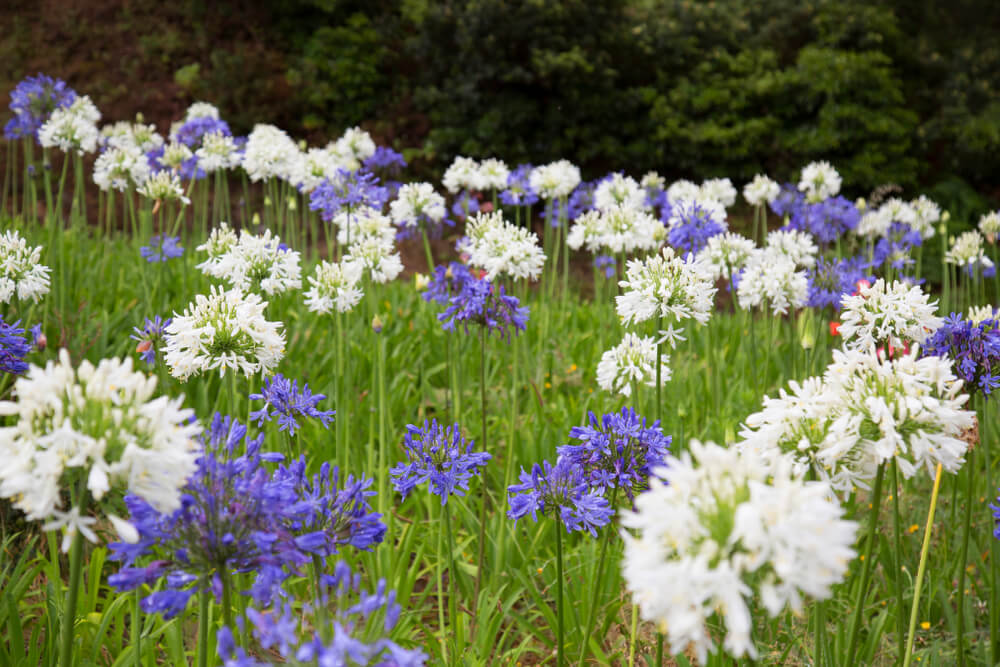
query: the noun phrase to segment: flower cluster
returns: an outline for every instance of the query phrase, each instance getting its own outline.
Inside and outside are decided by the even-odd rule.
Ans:
[[[991,259],[985,256],[983,245],[984,237],[979,231],[972,230],[963,233],[955,240],[952,246],[945,255],[944,259],[946,263],[953,264],[962,269],[971,277],[980,273],[987,278],[995,274],[996,268]]]
[[[440,229],[446,214],[445,201],[443,197],[436,192],[430,183],[411,183],[401,186],[397,194],[397,198],[390,203],[390,212],[393,222],[402,230],[421,228],[427,232],[429,236],[435,236],[440,234]]]
[[[817,161],[809,164],[802,169],[800,181],[797,188],[806,195],[807,200],[814,202],[820,201],[839,194],[842,182],[841,176],[827,161]]]
[[[499,211],[487,214],[478,214],[468,220],[466,227],[467,238],[461,247],[462,251],[468,253],[470,265],[484,269],[488,280],[492,280],[501,275],[506,275],[515,280],[526,278],[536,281],[540,275],[545,262],[545,255],[540,246],[537,235],[524,228],[516,226],[507,221]]]
[[[310,209],[319,211],[323,220],[330,221],[341,211],[345,211],[349,214],[362,207],[368,207],[381,210],[388,197],[388,191],[380,185],[378,179],[375,175],[365,171],[353,171],[338,169],[335,174],[329,177],[313,189],[310,195]]]
[[[768,464],[756,457],[710,443],[693,442],[680,459],[672,457],[651,481],[651,489],[637,498],[635,511],[624,514],[622,524],[638,534],[625,533],[624,577],[643,618],[656,624],[676,653],[692,647],[696,658],[702,665],[716,648],[709,629],[709,619],[716,614],[725,624],[724,650],[735,658],[758,655],[753,639],[750,600],[757,596],[771,617],[776,617],[786,605],[801,613],[803,593],[821,600],[831,596],[831,587],[843,579],[854,556],[852,546],[858,525],[843,519],[843,509],[830,498],[829,486],[821,482],[804,482],[783,458]]]
[[[312,287],[305,294],[305,302],[309,311],[327,314],[334,310],[341,313],[349,311],[360,302],[363,292],[358,287],[363,271],[362,266],[356,262],[350,261],[336,263],[323,260],[318,264],[314,275],[307,278]]]
[[[457,424],[443,429],[435,419],[429,423],[425,422],[423,428],[411,424],[407,426],[403,446],[409,462],[396,464],[390,471],[393,485],[404,498],[418,485],[428,481],[431,493],[441,497],[441,504],[445,505],[452,494],[462,496],[472,478],[478,475],[492,457],[489,453],[473,451],[473,441],[465,442]]]
[[[205,244],[199,246],[196,250],[208,252],[208,258],[196,267],[212,277],[225,280],[233,288],[243,292],[261,292],[268,295],[273,295],[301,287],[300,254],[284,246],[278,237],[271,235],[270,230],[266,230],[263,235],[254,235],[242,229],[235,243],[231,242],[230,231],[226,226],[213,234]]]
[[[23,360],[34,346],[26,340],[24,328],[19,327],[20,321],[10,324],[5,322],[0,315],[0,373],[6,373],[14,375],[22,375],[30,366]]]
[[[657,250],[666,238],[666,230],[662,223],[645,210],[619,206],[612,206],[603,211],[591,210],[577,217],[567,236],[567,243],[574,251],[584,246],[589,252],[616,254]]]
[[[692,253],[699,252],[711,237],[727,231],[726,215],[724,206],[714,199],[688,200],[682,199],[673,203],[668,225],[667,241],[674,247]]]
[[[579,168],[565,160],[560,160],[549,164],[536,167],[531,171],[529,182],[531,189],[542,198],[548,200],[566,197],[582,182]]]
[[[932,332],[941,325],[941,319],[936,314],[937,301],[929,302],[928,295],[917,286],[910,286],[898,280],[888,284],[881,278],[870,286],[862,285],[856,295],[843,296],[841,303],[842,307],[840,332],[846,347],[864,349],[887,343],[897,349],[903,348],[911,342],[922,344]]]
[[[50,291],[49,267],[40,263],[42,246],[30,248],[24,238],[15,230],[10,230],[0,235],[0,303],[8,303],[15,294],[21,300],[30,299],[36,303]]]
[[[39,73],[36,77],[28,76],[11,91],[11,101],[9,107],[15,114],[4,126],[4,136],[7,140],[28,137],[38,138],[38,131],[56,109],[69,107],[76,98],[76,93],[62,80]]]
[[[39,128],[37,136],[39,143],[46,148],[58,147],[64,153],[75,152],[80,155],[96,151],[100,134],[97,124],[101,116],[99,111],[88,96],[76,96],[68,106],[61,106],[54,109],[49,117]]]
[[[753,241],[736,233],[725,233],[715,235],[709,238],[705,246],[697,255],[697,259],[709,274],[711,280],[715,281],[721,278],[729,280],[744,267],[756,247]]]
[[[495,285],[485,278],[477,279],[472,278],[465,281],[457,292],[448,301],[449,307],[437,317],[446,331],[454,330],[456,323],[462,323],[467,334],[470,323],[481,326],[485,334],[496,332],[499,338],[509,340],[511,331],[515,333],[525,330],[528,318],[528,307],[521,307],[517,297],[505,294],[504,287]]]
[[[264,181],[278,177],[285,178],[290,176],[294,168],[299,151],[293,140],[283,131],[273,125],[257,124],[248,137],[241,166],[253,182]]]
[[[752,206],[762,206],[774,200],[778,195],[780,191],[780,187],[778,183],[769,178],[765,175],[757,174],[752,181],[745,186],[743,190],[744,199]]]
[[[600,491],[591,487],[583,467],[567,459],[560,458],[554,467],[547,461],[543,461],[543,466],[534,465],[530,474],[522,469],[519,476],[520,483],[508,487],[510,509],[506,515],[515,521],[529,514],[536,522],[538,513],[555,515],[569,533],[574,530],[587,531],[596,537],[597,529],[607,524],[611,519],[613,511],[607,500]]]
[[[640,323],[654,318],[672,318],[678,321],[690,318],[702,324],[707,322],[713,309],[713,301],[716,291],[704,267],[691,257],[686,261],[675,255],[673,248],[665,247],[660,254],[652,255],[643,260],[635,259],[628,262],[625,279],[619,283],[624,293],[616,298],[617,311],[624,324]]]
[[[985,396],[989,396],[994,389],[1000,388],[1000,311],[987,306],[985,316],[964,318],[960,314],[952,313],[926,342],[923,348],[923,354],[949,358],[953,360],[955,372],[960,376],[970,391],[980,391]]]
[[[137,342],[136,351],[140,354],[142,360],[149,366],[155,365],[157,348],[164,342],[165,329],[172,323],[171,317],[162,322],[160,315],[155,315],[153,321],[146,317],[142,328],[133,327],[134,334],[129,337]]]
[[[509,174],[506,188],[500,194],[500,201],[504,204],[510,206],[530,206],[538,201],[538,194],[531,188],[530,178],[533,167],[529,164],[521,164]]]
[[[177,236],[153,235],[150,239],[150,245],[140,247],[140,254],[148,263],[161,262],[166,262],[170,259],[178,258],[183,255],[184,248],[179,245],[180,238]]]
[[[655,387],[657,380],[656,366],[657,362],[657,343],[652,337],[640,337],[633,333],[627,332],[619,345],[603,353],[597,369],[597,380],[600,387],[607,391],[621,394],[627,397],[631,396],[633,384],[642,384]],[[669,366],[669,355],[661,354],[660,359],[660,383],[668,381],[672,375]]]
[[[743,271],[740,275],[737,287],[737,302],[742,309],[748,309],[769,307],[773,315],[785,314],[791,309],[800,308],[806,304],[808,293],[808,280],[805,272],[797,270],[796,262],[792,258],[773,249],[754,251],[750,256]]]
[[[15,425],[0,430],[0,497],[12,498],[29,520],[48,520],[43,529],[66,528],[65,551],[77,530],[93,542],[97,539],[91,527],[97,519],[83,516],[88,496],[99,504],[112,487],[120,484],[161,511],[174,511],[180,504],[180,489],[194,469],[197,455],[194,437],[202,430],[193,419],[193,411],[182,407],[182,398],[153,397],[157,378],[133,371],[131,359],[103,359],[96,367],[86,360],[75,370],[66,349],[62,349],[57,362],[51,361],[43,368],[31,366],[26,376],[15,381],[16,402],[0,401],[0,414],[18,417]],[[135,532],[127,523],[108,513],[123,540],[135,541]],[[63,493],[69,489],[72,495],[70,511],[61,511]]]
[[[317,419],[325,428],[334,419],[335,411],[318,411],[315,406],[327,396],[320,394],[312,395],[307,384],[304,384],[301,394],[298,390],[297,381],[287,379],[281,373],[264,380],[264,385],[261,392],[248,395],[251,401],[264,400],[264,407],[249,414],[251,421],[256,420],[259,428],[265,421],[269,421],[276,415],[280,430],[288,432],[293,437],[299,427],[296,417]],[[274,410],[274,416],[270,411]]]

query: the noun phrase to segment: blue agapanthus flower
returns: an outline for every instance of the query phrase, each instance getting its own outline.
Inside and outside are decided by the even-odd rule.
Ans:
[[[440,265],[435,266],[433,276],[421,296],[426,302],[435,301],[442,304],[447,304],[453,296],[459,293],[466,282],[476,279],[465,264],[453,261],[448,266]]]
[[[520,164],[508,174],[507,188],[500,192],[499,198],[502,203],[509,206],[530,206],[538,202],[538,194],[530,187],[530,174],[534,167],[530,164]]]
[[[149,366],[155,365],[156,359],[156,350],[163,343],[165,330],[172,322],[172,318],[162,321],[160,316],[156,315],[152,321],[146,317],[143,328],[133,327],[134,334],[129,337],[137,342],[136,350],[140,355],[141,359]]]
[[[451,209],[452,213],[458,221],[464,220],[469,216],[473,215],[480,211],[480,205],[478,199],[471,193],[467,190],[463,190],[458,194],[453,203]]]
[[[331,221],[342,209],[354,210],[363,205],[381,210],[387,201],[389,194],[386,188],[380,186],[378,177],[365,170],[352,171],[339,168],[333,177],[325,180],[310,193],[310,210],[320,211],[323,221]]]
[[[616,261],[613,255],[596,255],[593,261],[593,265],[597,270],[602,270],[606,278],[610,278],[614,276],[616,272]]]
[[[474,452],[472,440],[466,443],[457,424],[443,429],[434,418],[430,423],[425,421],[423,428],[411,424],[406,426],[406,434],[404,440],[404,450],[408,458],[408,463],[399,463],[390,470],[393,486],[405,498],[412,489],[425,481],[429,483],[431,493],[441,496],[441,505],[445,505],[452,494],[463,496],[472,477],[476,476],[492,457],[487,452]]]
[[[672,217],[676,217],[678,222],[671,227],[668,232],[668,242],[675,248],[683,250],[685,254],[691,252],[696,253],[705,247],[709,238],[726,231],[724,221],[716,219],[708,208],[704,207],[697,201],[681,201],[672,206]]]
[[[181,257],[184,252],[184,248],[179,245],[180,237],[176,236],[152,235],[149,245],[140,247],[140,254],[148,263],[161,262],[165,262],[171,259]]]
[[[769,202],[769,206],[776,215],[780,217],[789,217],[789,219],[805,206],[805,197],[794,184],[786,183],[781,186],[777,196]]]
[[[201,147],[203,137],[208,134],[219,133],[225,136],[233,136],[227,121],[208,117],[197,117],[186,121],[178,128],[175,134],[175,139],[189,148],[193,151]]]
[[[299,427],[297,418],[313,418],[319,420],[324,427],[328,426],[336,414],[336,410],[322,411],[316,410],[316,405],[327,397],[322,394],[312,394],[307,384],[303,385],[302,392],[298,391],[297,381],[285,378],[281,373],[264,380],[264,385],[261,392],[248,395],[251,401],[262,400],[266,403],[260,409],[250,413],[251,421],[256,420],[258,428],[271,419],[273,410],[281,431],[288,431],[290,435],[294,436]]]
[[[814,267],[807,270],[808,288],[807,306],[814,308],[823,308],[831,305],[835,310],[840,310],[842,297],[856,292],[858,281],[865,280],[872,284],[876,278],[867,271],[867,262],[859,258],[836,259],[828,260],[819,256]]]
[[[793,204],[789,209],[789,221],[785,228],[807,232],[813,236],[821,244],[829,245],[857,226],[861,216],[855,205],[844,197],[838,195],[817,203],[807,203],[803,200],[795,199]]]
[[[388,147],[378,146],[373,154],[362,163],[362,168],[367,171],[373,173],[377,173],[384,178],[397,176],[402,170],[407,167],[407,162],[401,154]]]
[[[915,262],[909,254],[912,249],[922,244],[921,234],[905,223],[893,222],[890,226],[886,236],[878,240],[874,246],[872,262],[875,266],[887,263],[899,272]]]
[[[446,331],[454,330],[456,323],[462,323],[468,334],[470,323],[485,328],[486,334],[495,333],[504,340],[509,340],[511,331],[515,333],[525,330],[528,318],[528,308],[520,306],[517,296],[506,295],[502,285],[498,286],[483,278],[464,281],[460,291],[449,299],[449,307],[437,317]]]
[[[582,466],[567,459],[560,458],[554,467],[547,461],[543,461],[543,466],[534,465],[530,474],[522,469],[519,477],[520,483],[508,487],[510,509],[506,515],[515,521],[529,514],[536,522],[538,514],[556,514],[558,519],[566,528],[567,532],[575,530],[586,531],[596,537],[597,529],[611,521],[613,511],[603,493],[592,487]]]
[[[37,139],[38,131],[56,109],[69,107],[75,100],[77,95],[63,80],[50,77],[40,73],[35,77],[27,77],[17,85],[11,93],[11,101],[9,107],[15,116],[7,122],[4,128],[4,137],[9,140],[32,136]]]
[[[1000,309],[994,309],[991,317],[976,323],[954,312],[944,320],[942,325],[925,343],[921,351],[924,356],[939,356],[951,358],[954,362],[955,373],[964,381],[966,390],[973,392],[979,391],[985,396],[989,397],[995,389],[1000,388]]]
[[[4,322],[0,315],[0,372],[16,375],[20,375],[27,371],[29,366],[24,360],[25,356],[32,350],[32,343],[28,342],[25,331],[20,325],[20,321],[10,324]]]
[[[617,488],[623,490],[631,502],[635,494],[646,490],[651,472],[654,468],[664,465],[669,452],[671,437],[662,434],[659,419],[647,428],[645,418],[641,417],[631,408],[625,407],[620,412],[604,414],[599,420],[593,412],[588,412],[588,425],[573,427],[570,431],[570,437],[580,443],[560,446],[557,450],[560,459],[578,465],[583,469],[585,478],[592,488],[607,495],[607,490]]]

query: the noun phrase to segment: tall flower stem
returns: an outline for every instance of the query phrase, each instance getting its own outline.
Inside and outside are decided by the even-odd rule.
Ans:
[[[345,365],[344,352],[345,344],[343,326],[343,313],[337,311],[334,316],[336,355],[336,373],[335,384],[336,408],[338,412],[336,419],[336,433],[337,459],[340,470],[346,470],[348,466],[347,430],[349,415],[347,407],[347,394],[345,384]]]
[[[564,620],[563,607],[564,603],[563,588],[563,576],[562,523],[557,512],[555,525],[556,535],[556,555],[557,579],[556,583],[557,595],[557,667],[563,667],[564,663]]]
[[[457,599],[460,594],[460,588],[457,582],[458,576],[458,572],[455,567],[454,558],[454,553],[456,546],[455,542],[453,538],[450,513],[447,509],[446,505],[442,505],[442,518],[445,530],[445,540],[447,553],[449,585],[450,591],[448,596],[449,608],[449,618],[448,623],[454,629],[457,625]]]
[[[202,589],[199,594],[199,626],[198,637],[197,660],[198,667],[207,667],[209,659],[208,653],[208,649],[210,626],[210,594],[208,590],[208,582],[202,585]]]
[[[577,664],[582,667],[589,639],[593,630],[600,593],[599,585],[602,581],[603,569],[610,541],[614,530],[605,530],[594,577],[592,581],[594,582],[592,599],[587,611],[587,621],[584,627],[585,631]],[[615,509],[620,483],[620,479],[612,491],[610,507]]]
[[[656,400],[656,404],[654,413],[657,420],[661,420],[662,414],[662,400],[661,396],[662,390],[662,343],[660,339],[660,332],[663,327],[663,318],[661,314],[658,319],[658,327],[657,334],[658,338],[656,346],[656,389],[655,394]],[[714,367],[712,371],[714,374]]]
[[[137,667],[141,667],[142,662],[141,655],[141,635],[142,631],[140,617],[140,589],[137,587],[133,593],[131,616],[131,629],[132,643],[134,650],[134,663]]]
[[[448,653],[448,645],[447,636],[445,631],[444,608],[444,569],[442,566],[442,558],[444,530],[439,530],[437,536],[437,548],[438,558],[436,559],[437,579],[437,591],[438,619],[440,630],[440,639],[442,654],[445,664],[449,664]],[[446,505],[441,505],[441,523],[443,524],[446,520],[445,516],[447,512]],[[449,539],[448,548],[452,550],[453,546]],[[454,597],[454,592],[449,597],[449,603]]]
[[[991,664],[995,664],[1000,658],[1000,646],[997,641],[1000,637],[1000,628],[997,623],[1000,619],[1000,611],[997,607],[1000,602],[997,589],[996,564],[998,560],[997,539],[990,539],[990,559],[991,567],[987,567],[989,590],[989,621]],[[989,441],[989,428],[991,424],[988,415],[989,400],[982,395],[982,406],[980,411],[979,432],[980,446],[985,453],[986,473],[986,479],[990,495],[996,493],[996,486],[994,480],[991,448],[993,443]],[[967,464],[971,473],[972,465]],[[965,544],[969,541],[966,537]]]
[[[846,664],[851,665],[856,664],[854,660],[861,632],[861,620],[864,606],[863,601],[868,591],[869,580],[871,572],[882,494],[885,469],[885,463],[881,463],[878,469],[873,494],[873,499],[866,545],[866,551],[862,568],[862,575],[850,631],[851,637]]]
[[[421,234],[427,265],[427,270],[429,274],[433,274],[435,266],[426,228],[426,225],[421,225]]]
[[[63,613],[60,658],[60,667],[73,667],[73,652],[75,632],[76,609],[81,585],[82,565],[83,539],[82,533],[77,529],[72,540],[69,558],[69,585],[67,593],[66,605]],[[80,514],[84,516],[88,503],[88,491],[82,490],[78,506]]]
[[[384,515],[387,510],[388,494],[386,488],[388,472],[387,462],[388,432],[386,421],[389,417],[386,402],[387,391],[386,382],[386,342],[387,336],[380,333],[376,342],[377,346],[378,416],[378,433],[379,437],[378,460],[379,479],[378,484],[378,505],[380,513]]]
[[[487,509],[489,502],[489,474],[484,470],[482,488],[482,502],[480,506],[477,568],[474,585],[473,608],[478,610],[478,601],[484,565]],[[486,342],[487,329],[485,325],[480,328],[480,388],[481,410],[481,434],[482,450],[488,452],[486,383],[487,371]]]
[[[903,611],[904,607],[902,575],[902,553],[901,524],[899,505],[899,497],[900,491],[898,473],[898,465],[895,457],[892,462],[892,489],[893,511],[894,560],[895,564],[894,571],[894,584],[896,599],[897,637],[898,664],[903,661],[904,618]]]
[[[903,666],[909,667],[912,650],[923,577],[925,572],[931,534],[942,473],[942,467],[939,462],[936,469],[931,499],[921,551],[910,614],[908,631]],[[964,664],[964,649],[959,635],[959,664]],[[968,466],[971,474],[972,469],[970,460]],[[966,544],[968,536],[966,532],[965,539]]]
[[[330,625],[327,621],[327,607],[323,599],[322,576],[325,564],[323,559],[317,554],[312,554],[312,562],[314,579],[315,595],[315,607],[318,633],[325,643],[332,639],[329,633]]]

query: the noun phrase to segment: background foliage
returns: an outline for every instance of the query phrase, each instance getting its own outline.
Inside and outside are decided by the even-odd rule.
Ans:
[[[70,8],[53,0],[19,0],[0,10],[6,29],[0,37],[0,83],[7,91],[26,74],[45,71],[92,95],[109,119],[127,118],[139,111],[163,127],[195,98],[216,103],[237,131],[248,132],[254,122],[271,122],[315,143],[337,136],[345,127],[361,124],[382,142],[403,150],[418,169],[439,171],[456,154],[537,162],[565,156],[584,166],[589,177],[623,164],[634,174],[653,168],[668,176],[749,178],[760,170],[788,179],[803,162],[829,158],[843,174],[849,192],[864,192],[886,182],[935,192],[946,206],[979,208],[979,194],[996,200],[1000,153],[1000,4],[965,0],[948,2],[888,0],[598,0],[464,0],[279,0],[214,3],[98,0]]]

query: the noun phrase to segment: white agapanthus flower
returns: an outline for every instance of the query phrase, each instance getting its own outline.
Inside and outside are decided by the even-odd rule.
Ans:
[[[122,487],[144,499],[159,512],[170,513],[180,507],[180,492],[188,477],[195,471],[199,447],[194,439],[202,429],[193,419],[194,411],[182,407],[183,398],[153,397],[157,378],[132,370],[132,359],[103,359],[96,367],[86,360],[74,371],[68,352],[62,349],[57,362],[50,360],[44,369],[34,365],[14,384],[17,401],[0,401],[0,415],[16,417],[16,424],[0,429],[0,497],[11,498],[30,520],[45,521],[44,530],[66,529],[62,549],[67,552],[76,530],[94,542],[93,518],[82,514],[80,491],[85,487],[91,508],[100,503],[111,490]],[[124,541],[135,542],[139,537],[133,526],[104,510]],[[67,491],[73,504],[69,511],[60,510]]]
[[[545,254],[541,248],[536,234],[507,221],[499,210],[488,214],[478,213],[468,220],[466,226],[466,238],[461,247],[469,256],[469,265],[486,270],[486,279],[493,281],[497,276],[505,275],[517,280],[527,278],[534,281],[540,277],[545,261]]]
[[[392,281],[402,272],[403,268],[400,256],[394,245],[393,241],[376,236],[368,236],[357,241],[353,240],[343,260],[346,263],[355,263],[364,271],[368,271],[373,282],[380,284]]]
[[[917,220],[917,211],[911,204],[898,198],[890,198],[881,205],[879,209],[885,209],[885,214],[891,221],[906,224],[914,228]]]
[[[270,296],[301,287],[300,254],[296,251],[281,247],[280,239],[267,230],[261,235],[255,235],[242,230],[236,243],[226,243],[224,250],[220,250],[231,232],[227,226],[217,234],[214,230],[208,241],[196,249],[208,252],[208,258],[196,267],[206,274],[225,281],[232,287],[241,292],[259,292]]]
[[[178,141],[173,141],[164,147],[164,151],[159,160],[162,165],[166,168],[175,171],[180,170],[183,164],[191,158],[194,154],[188,146]]]
[[[267,321],[263,313],[267,305],[256,293],[243,294],[235,289],[227,291],[214,285],[208,295],[198,295],[180,316],[175,313],[170,324],[165,329],[165,361],[172,375],[183,381],[195,375],[217,369],[223,378],[227,369],[241,372],[248,377],[255,374],[271,372],[284,356],[285,340],[281,331],[282,323]]]
[[[217,171],[231,169],[240,165],[241,156],[236,145],[234,138],[217,131],[206,134],[202,137],[202,144],[195,152],[198,162],[198,166],[207,173],[213,173]]]
[[[775,230],[767,234],[766,248],[790,259],[799,268],[809,268],[815,265],[818,249],[811,235],[805,232],[797,230]]]
[[[287,178],[292,172],[300,151],[294,141],[282,130],[272,125],[257,124],[247,138],[242,165],[251,180],[255,182],[276,178]]]
[[[666,246],[660,254],[651,255],[644,260],[636,259],[628,261],[625,279],[619,282],[624,292],[616,298],[616,309],[624,324],[629,325],[657,318],[679,321],[691,318],[702,324],[707,322],[713,309],[716,290],[704,266],[691,257],[686,260],[676,255],[672,248]]]
[[[858,224],[854,230],[855,235],[870,241],[887,236],[891,225],[893,221],[889,214],[889,210],[882,207],[873,210],[869,210],[862,214]]]
[[[356,262],[345,262],[337,263],[321,261],[313,275],[307,279],[312,286],[305,294],[305,302],[309,311],[327,315],[334,310],[341,313],[349,311],[360,302],[364,292],[358,287],[363,271],[362,266]]]
[[[304,193],[310,193],[325,180],[333,178],[339,167],[339,163],[331,152],[323,148],[311,148],[304,152],[300,152],[296,157],[290,173],[290,183]]]
[[[615,254],[657,250],[663,243],[666,237],[666,229],[661,222],[647,211],[627,206],[612,206],[605,211],[591,210],[578,217],[570,228],[567,238],[568,246],[575,250],[585,246],[587,250],[594,253],[603,252]]]
[[[978,326],[984,321],[988,319],[995,319],[1000,311],[989,305],[984,305],[980,306],[971,306],[968,313],[968,319],[972,322],[974,326]]]
[[[47,121],[39,128],[38,139],[40,144],[47,148],[56,147],[67,153],[74,151],[80,155],[97,151],[100,134],[97,124],[100,120],[101,114],[87,95],[77,97],[69,107],[54,110]]]
[[[941,219],[941,209],[936,203],[928,198],[924,195],[921,195],[909,203],[915,214],[914,220],[911,224],[914,230],[918,232],[924,241],[934,236],[936,223]]]
[[[862,285],[857,295],[844,295],[841,300],[841,323],[839,331],[847,348],[864,350],[887,343],[893,347],[901,349],[911,342],[922,344],[943,322],[936,314],[938,301],[929,302],[929,296],[918,286],[913,286],[897,281],[888,284],[881,278],[869,286]]]
[[[660,191],[666,189],[666,183],[665,178],[655,171],[650,171],[644,174],[639,184],[647,191],[652,190]]]
[[[635,209],[641,209],[646,208],[646,189],[632,178],[620,172],[616,172],[599,183],[595,189],[593,196],[594,207],[602,212],[617,206]]]
[[[755,250],[748,259],[737,288],[737,302],[740,307],[747,310],[754,308],[769,308],[773,315],[786,314],[791,309],[803,307],[808,299],[808,279],[805,272],[797,270],[795,262],[787,256],[774,250]]]
[[[358,127],[354,127],[346,130],[342,136],[336,141],[334,152],[337,154],[350,156],[355,161],[360,164],[376,153],[376,144],[368,132]]]
[[[162,170],[148,176],[137,188],[138,194],[157,201],[171,201],[176,200],[185,205],[189,204],[190,200],[186,195],[178,175],[174,171]]]
[[[1000,211],[992,211],[981,216],[978,223],[978,228],[980,232],[990,244],[995,244],[999,235],[1000,237]]]
[[[209,118],[215,120],[220,120],[220,113],[217,107],[209,103],[201,101],[198,101],[191,104],[186,111],[185,116],[185,122],[200,118]]]
[[[442,184],[449,193],[455,194],[464,189],[477,191],[485,189],[485,185],[478,162],[470,157],[456,156],[443,175]]]
[[[26,240],[15,230],[9,230],[0,235],[0,303],[8,303],[16,295],[19,300],[30,300],[36,303],[50,291],[50,268],[40,263],[42,246],[28,247]]]
[[[480,163],[478,167],[478,174],[476,182],[482,185],[482,190],[493,190],[500,191],[507,187],[510,172],[505,162],[496,158],[488,158]]]
[[[721,278],[729,280],[731,273],[736,273],[742,269],[756,248],[753,241],[738,234],[729,232],[721,234],[716,234],[708,239],[706,245],[697,255],[699,262],[709,270],[713,281]]]
[[[607,391],[620,394],[627,397],[631,396],[633,383],[656,387],[657,342],[653,337],[640,337],[632,333],[626,333],[619,345],[603,353],[597,369],[597,380],[600,387]],[[661,353],[660,379],[663,384],[670,379],[669,355]]]
[[[671,204],[674,204],[681,201],[694,201],[699,199],[701,195],[701,190],[699,186],[691,181],[684,179],[673,182],[667,189],[666,192],[667,197]]]
[[[344,208],[334,215],[331,221],[337,228],[337,240],[343,247],[370,238],[376,238],[385,243],[393,245],[397,232],[390,217],[384,214],[379,210],[365,205],[350,211]]]
[[[804,193],[810,202],[819,202],[834,196],[838,194],[841,188],[842,180],[838,172],[827,161],[818,161],[809,164],[803,168],[798,186],[799,190]]]
[[[780,188],[779,184],[765,175],[757,174],[753,180],[744,187],[743,192],[744,199],[752,206],[762,206],[769,203],[775,199],[780,192]]]
[[[164,139],[156,130],[155,125],[138,122],[119,121],[101,129],[102,144],[109,148],[136,149],[142,153],[147,153],[164,145]]]
[[[963,233],[956,238],[944,258],[945,263],[953,264],[971,274],[977,270],[985,270],[994,266],[991,259],[985,255],[983,244],[984,239],[982,234],[976,230],[971,230]]]
[[[724,650],[735,658],[758,655],[752,636],[751,602],[756,596],[773,618],[787,606],[800,614],[804,596],[829,599],[833,585],[843,580],[855,555],[852,547],[858,524],[843,519],[843,509],[830,498],[829,486],[822,482],[807,482],[793,472],[792,464],[783,457],[767,461],[748,453],[694,440],[681,458],[671,457],[650,481],[650,490],[637,496],[635,510],[622,512],[625,544],[623,575],[643,619],[654,623],[667,639],[673,654],[692,649],[698,662],[703,664],[716,648],[707,622],[715,615],[725,623]]]
[[[529,177],[529,183],[532,189],[543,199],[547,200],[568,197],[581,181],[581,176],[579,168],[568,161],[564,159],[534,168]]]
[[[145,155],[137,147],[125,144],[121,147],[110,147],[98,156],[95,162],[93,177],[94,182],[101,190],[106,192],[112,189],[124,192],[145,182],[149,177],[151,170]]]
[[[735,202],[737,195],[737,191],[729,178],[717,178],[704,181],[699,189],[699,199],[704,200],[710,200],[718,202],[725,208],[732,206]]]
[[[394,223],[400,227],[415,228],[422,222],[440,223],[446,215],[445,198],[436,192],[433,185],[429,183],[409,183],[401,186],[395,199],[390,204],[390,214]]]

